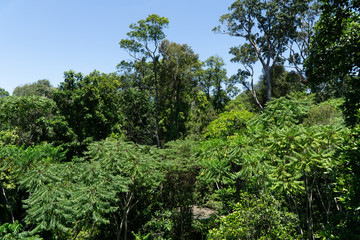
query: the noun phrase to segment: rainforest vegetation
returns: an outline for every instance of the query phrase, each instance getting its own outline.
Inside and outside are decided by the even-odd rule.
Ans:
[[[360,239],[360,2],[356,0],[236,0],[219,20],[219,26],[214,26],[214,33],[226,34],[239,39],[239,45],[229,49],[233,62],[238,63],[239,71],[229,78],[223,59],[214,55],[203,62],[188,44],[180,44],[166,38],[166,29],[170,26],[168,18],[152,14],[130,25],[129,30],[123,39],[118,39],[120,48],[128,52],[131,61],[120,61],[114,73],[92,72],[86,75],[72,70],[65,72],[63,81],[56,88],[46,79],[16,87],[12,94],[0,88],[0,239],[134,239],[138,240],[185,239]],[[255,79],[256,63],[260,64],[262,71],[261,79]]]

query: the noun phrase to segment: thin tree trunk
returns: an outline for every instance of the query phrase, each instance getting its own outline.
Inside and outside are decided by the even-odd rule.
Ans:
[[[300,220],[301,219],[298,209],[296,202],[297,201],[293,198],[292,194],[288,193],[290,194],[287,194],[286,193],[288,202],[291,212],[296,212],[296,213]],[[304,235],[303,230],[300,225],[299,228],[298,226],[299,230],[299,231],[302,237]],[[294,206],[292,206],[291,201],[294,202]]]
[[[179,112],[180,98],[180,84],[181,83],[177,84],[175,95],[175,121],[176,133],[175,140],[177,140],[179,136],[179,114],[180,110]]]
[[[256,102],[262,111],[264,110],[262,105],[260,103],[257,97],[256,92],[254,88],[254,71],[252,67],[250,66],[249,66],[251,70],[251,89],[250,91],[254,98]]]
[[[251,78],[251,82],[250,84],[251,88],[244,82],[242,82],[243,86],[251,93],[253,97],[256,102],[256,103],[260,108],[262,112],[264,110],[263,107],[259,101],[257,97],[256,92],[254,88],[254,71],[252,66],[248,65],[249,66],[245,66],[246,70],[250,73]],[[250,67],[250,71],[249,69]]]
[[[271,99],[271,73],[270,69],[266,68],[268,69],[265,69],[266,78],[267,94],[267,101],[270,101]]]
[[[249,40],[251,44],[255,49],[258,57],[263,67],[263,69],[265,72],[266,77],[267,95],[267,101],[270,101],[271,99],[271,77],[270,73],[271,73],[270,63],[270,59],[269,56],[266,62],[265,61],[261,53],[261,51],[257,44],[251,39],[249,37],[248,41]]]
[[[123,205],[124,205],[122,209],[123,215],[121,216],[121,220],[119,228],[117,235],[117,240],[120,240],[121,238],[121,235],[123,235],[123,237],[122,239],[125,240],[127,239],[128,225],[128,216],[131,210],[139,201],[139,199],[135,201],[133,201],[133,200],[135,196],[134,192],[127,192],[125,195],[124,199],[123,197]]]
[[[8,205],[11,216],[12,223],[14,223],[14,217],[12,209],[12,205],[9,203],[6,193],[5,189],[0,179],[0,184],[2,189],[2,193],[5,199],[6,204]]]
[[[309,184],[307,176],[305,176],[305,184],[307,200],[306,208],[308,234],[308,239],[315,240],[314,236],[313,227],[313,220],[312,209],[313,193]]]
[[[156,130],[155,135],[157,143],[157,147],[159,148],[161,147],[159,135],[159,91],[158,87],[157,70],[157,62],[158,60],[156,56],[153,60],[153,67],[155,86],[155,112]]]
[[[128,218],[128,214],[130,209],[127,209],[124,217],[125,218],[124,221],[124,235],[123,239],[126,240],[127,240],[127,230],[128,226],[127,222]]]

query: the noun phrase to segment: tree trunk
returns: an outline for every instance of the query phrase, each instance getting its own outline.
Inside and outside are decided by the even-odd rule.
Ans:
[[[2,189],[2,193],[5,199],[6,205],[8,205],[11,216],[12,223],[14,223],[15,220],[14,219],[13,211],[12,210],[12,206],[9,202],[7,197],[5,189],[0,179],[0,184]]]
[[[269,55],[266,62],[265,61],[261,53],[261,51],[257,44],[250,38],[247,40],[249,40],[251,44],[255,49],[258,57],[263,67],[263,69],[265,72],[266,81],[267,91],[267,101],[270,101],[271,99],[271,73],[270,60]]]
[[[175,125],[176,129],[175,140],[177,140],[179,136],[179,117],[180,109],[179,111],[180,99],[180,83],[177,83],[175,95]]]
[[[259,101],[257,97],[256,92],[254,88],[254,71],[252,66],[251,65],[247,65],[246,67],[245,65],[246,70],[250,73],[251,79],[251,80],[250,84],[251,88],[243,81],[241,82],[244,87],[251,93],[253,97],[256,102],[256,104],[260,107],[261,111],[264,111],[264,109],[260,102]]]
[[[159,135],[159,92],[158,87],[157,70],[157,61],[158,61],[157,57],[154,57],[153,60],[153,67],[155,86],[155,116],[156,126],[155,135],[157,143],[157,147],[159,148],[161,147]]]
[[[122,239],[125,240],[127,239],[128,223],[128,215],[131,209],[134,205],[131,204],[134,196],[133,192],[127,192],[124,197],[123,200],[122,214],[120,223],[119,230],[117,234],[117,240],[120,240],[121,238],[121,235],[123,235],[123,237]]]
[[[313,217],[312,210],[313,192],[310,185],[309,187],[308,177],[306,175],[305,178],[305,184],[307,201],[306,208],[307,223],[308,239],[315,240],[313,228]]]
[[[267,102],[271,100],[271,71],[270,69],[266,69],[265,71],[266,77],[267,94]]]

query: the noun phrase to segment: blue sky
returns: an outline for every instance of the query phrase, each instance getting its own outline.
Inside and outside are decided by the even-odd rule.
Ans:
[[[119,41],[124,38],[129,30],[129,24],[134,23],[153,13],[169,18],[169,28],[165,30],[168,40],[176,43],[189,45],[199,56],[202,61],[213,55],[219,55],[224,59],[229,76],[237,71],[240,65],[230,63],[229,47],[241,44],[241,39],[213,33],[211,29],[219,24],[218,19],[223,14],[227,13],[228,8],[234,0],[183,0],[179,1],[163,0],[74,0],[0,0],[0,27],[1,31],[0,44],[0,87],[11,93],[16,86],[35,82],[40,79],[48,79],[55,88],[63,79],[63,72],[72,69],[87,74],[95,70],[106,73],[115,72],[117,64],[122,60],[130,60],[128,53],[119,47]]]

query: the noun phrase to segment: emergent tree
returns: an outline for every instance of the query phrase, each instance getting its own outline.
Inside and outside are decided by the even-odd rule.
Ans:
[[[150,58],[152,62],[153,71],[154,77],[155,99],[155,112],[156,126],[155,135],[157,142],[157,146],[160,147],[159,128],[159,86],[158,73],[160,53],[159,52],[159,46],[164,38],[165,40],[165,35],[163,29],[168,27],[169,21],[166,17],[159,17],[156,13],[148,16],[145,20],[140,20],[135,24],[131,24],[130,27],[131,31],[127,33],[129,39],[122,39],[119,44],[121,48],[128,50],[130,55],[138,61],[142,58]]]
[[[220,21],[223,26],[214,27],[214,31],[245,39],[247,47],[252,48],[261,64],[265,75],[267,86],[267,101],[271,100],[271,71],[274,66],[281,61],[280,57],[285,52],[287,44],[295,36],[296,30],[297,14],[304,10],[307,1],[301,1],[259,0],[236,0],[229,8],[230,13],[221,16]],[[242,48],[241,44],[238,48]]]

